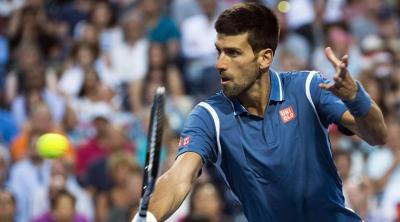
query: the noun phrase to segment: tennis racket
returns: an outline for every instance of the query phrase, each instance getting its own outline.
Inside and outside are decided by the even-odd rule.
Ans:
[[[139,206],[139,213],[138,222],[145,222],[150,196],[153,191],[158,172],[160,151],[162,139],[163,129],[164,113],[165,87],[158,87],[154,96],[151,111],[149,130],[148,129],[147,147],[145,165],[143,179],[142,194]]]

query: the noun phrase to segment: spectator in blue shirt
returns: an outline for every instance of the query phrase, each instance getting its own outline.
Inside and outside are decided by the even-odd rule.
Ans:
[[[333,222],[350,222],[363,220],[353,211],[345,207],[341,181],[333,161],[327,127],[332,123],[337,124],[345,133],[354,133],[372,145],[385,144],[387,131],[380,108],[373,102],[360,83],[356,82],[348,71],[348,55],[338,59],[329,47],[325,49],[325,54],[332,64],[336,72],[333,81],[328,81],[315,71],[301,71],[278,73],[270,69],[279,36],[279,28],[277,18],[271,10],[261,4],[251,3],[242,3],[225,10],[219,17],[215,25],[218,34],[215,45],[218,52],[216,67],[220,73],[222,91],[194,108],[187,120],[181,135],[177,157],[173,165],[158,181],[150,202],[147,221],[165,220],[178,208],[190,190],[204,163],[213,164],[222,174],[227,184],[242,203],[245,216],[249,222],[269,221],[276,222],[312,222],[316,221]]]
[[[143,13],[145,22],[145,26],[147,30],[147,37],[150,42],[157,42],[166,45],[166,49],[168,57],[172,60],[176,58],[179,54],[180,50],[180,42],[181,34],[177,25],[173,19],[163,14],[161,6],[162,4],[160,0],[146,0],[140,2],[140,8]]]

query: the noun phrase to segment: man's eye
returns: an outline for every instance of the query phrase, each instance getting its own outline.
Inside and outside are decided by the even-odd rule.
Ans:
[[[235,50],[228,50],[227,49],[226,54],[232,57],[235,57],[239,55],[239,52]]]

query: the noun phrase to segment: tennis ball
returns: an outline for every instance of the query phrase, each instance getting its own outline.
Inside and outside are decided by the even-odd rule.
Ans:
[[[52,133],[48,133],[41,135],[38,139],[36,145],[39,155],[45,158],[58,158],[64,155],[64,154],[67,149],[69,144],[67,138],[64,136],[60,134]]]

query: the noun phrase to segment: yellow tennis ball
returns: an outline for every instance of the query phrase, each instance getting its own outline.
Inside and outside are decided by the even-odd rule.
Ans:
[[[64,154],[68,148],[69,144],[67,138],[64,136],[60,134],[52,133],[47,133],[42,135],[38,138],[38,139],[36,144],[39,155],[46,158],[58,158],[64,155]]]

